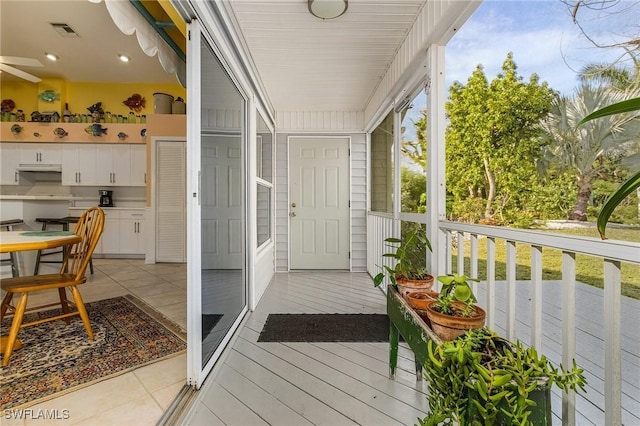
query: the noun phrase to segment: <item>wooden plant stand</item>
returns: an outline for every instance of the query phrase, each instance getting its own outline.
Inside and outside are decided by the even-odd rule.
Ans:
[[[400,334],[412,350],[415,356],[416,378],[418,381],[422,380],[422,366],[428,358],[427,342],[432,339],[436,345],[442,342],[424,321],[408,304],[394,287],[389,287],[387,291],[387,312],[390,322],[390,332],[389,375],[391,379],[395,378],[395,374],[397,363],[399,339]]]

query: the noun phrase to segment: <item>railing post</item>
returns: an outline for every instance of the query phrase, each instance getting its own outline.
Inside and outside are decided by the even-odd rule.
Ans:
[[[531,280],[532,280],[530,292],[531,292],[531,310],[530,314],[531,332],[531,338],[530,345],[537,349],[536,350],[541,351],[542,347],[542,247],[533,245],[531,247]]]
[[[447,231],[446,236],[446,252],[445,256],[446,262],[446,274],[451,274],[452,272],[452,254],[453,236],[453,232],[449,231]]]
[[[495,252],[495,238],[491,237],[487,237],[487,255],[486,266],[487,276],[486,280],[487,286],[487,326],[493,330],[495,327],[495,261],[496,257]]]
[[[470,277],[477,279],[478,277],[478,238],[477,234],[472,233],[470,236]],[[478,283],[472,280],[472,289],[474,294],[478,295]]]
[[[465,275],[464,268],[465,253],[464,248],[464,235],[461,231],[456,233],[457,249],[457,275]]]
[[[562,256],[562,284],[563,288],[562,297],[562,364],[569,369],[573,364],[575,357],[575,299],[576,277],[576,270],[575,253],[571,252],[563,251]],[[562,396],[562,424],[571,426],[575,425],[575,391],[569,390]]]
[[[604,259],[604,346],[608,349],[605,353],[604,389],[605,401],[605,425],[618,425],[622,424],[621,413],[621,386],[622,382],[621,371],[621,268],[620,262]]]
[[[512,341],[516,341],[516,322],[515,315],[516,293],[516,245],[515,241],[507,240],[506,243],[506,294],[506,330],[507,338]]]

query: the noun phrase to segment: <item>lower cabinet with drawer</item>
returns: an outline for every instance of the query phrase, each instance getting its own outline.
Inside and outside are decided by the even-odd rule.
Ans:
[[[108,255],[113,258],[116,255],[145,255],[144,231],[145,213],[143,208],[104,208],[105,216],[105,221],[103,233],[97,246],[94,253]],[[69,208],[69,214],[75,216],[80,216],[86,208]]]

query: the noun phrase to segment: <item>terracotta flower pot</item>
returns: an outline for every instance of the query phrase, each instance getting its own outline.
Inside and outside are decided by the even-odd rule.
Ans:
[[[442,314],[434,309],[435,301],[427,305],[428,317],[431,323],[431,327],[436,334],[444,341],[450,341],[463,334],[465,330],[481,328],[485,325],[486,311],[478,306],[474,306],[474,312],[471,317],[466,317]],[[454,310],[462,310],[465,306],[460,302],[453,302]]]
[[[396,277],[396,281],[398,290],[404,299],[407,300],[407,293],[416,291],[420,291],[430,289],[433,285],[434,281],[434,277],[429,274],[425,280],[413,280],[402,277]]]
[[[412,308],[422,310],[426,310],[428,305],[429,304],[437,299],[439,295],[439,292],[430,290],[423,290],[419,291],[410,292],[406,295],[406,299],[408,303]]]

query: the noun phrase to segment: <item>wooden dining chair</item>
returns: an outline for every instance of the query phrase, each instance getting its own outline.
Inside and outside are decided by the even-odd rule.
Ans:
[[[81,296],[77,286],[86,282],[85,271],[93,252],[102,233],[104,225],[104,211],[96,206],[85,211],[78,221],[74,229],[74,233],[83,239],[79,242],[74,244],[67,250],[59,273],[42,275],[15,277],[0,280],[0,287],[7,292],[0,307],[0,320],[8,313],[13,314],[13,318],[3,355],[2,366],[8,365],[18,334],[21,328],[55,320],[62,319],[69,325],[69,317],[76,315],[81,317],[90,340],[94,338],[88,315]],[[30,292],[58,289],[59,302],[36,306],[27,308],[27,302]],[[62,313],[27,323],[23,323],[24,312],[36,310],[59,305]],[[15,306],[11,304],[14,294],[21,294],[18,302]],[[67,289],[71,291],[72,301],[67,296]],[[69,310],[71,305],[76,310]]]

